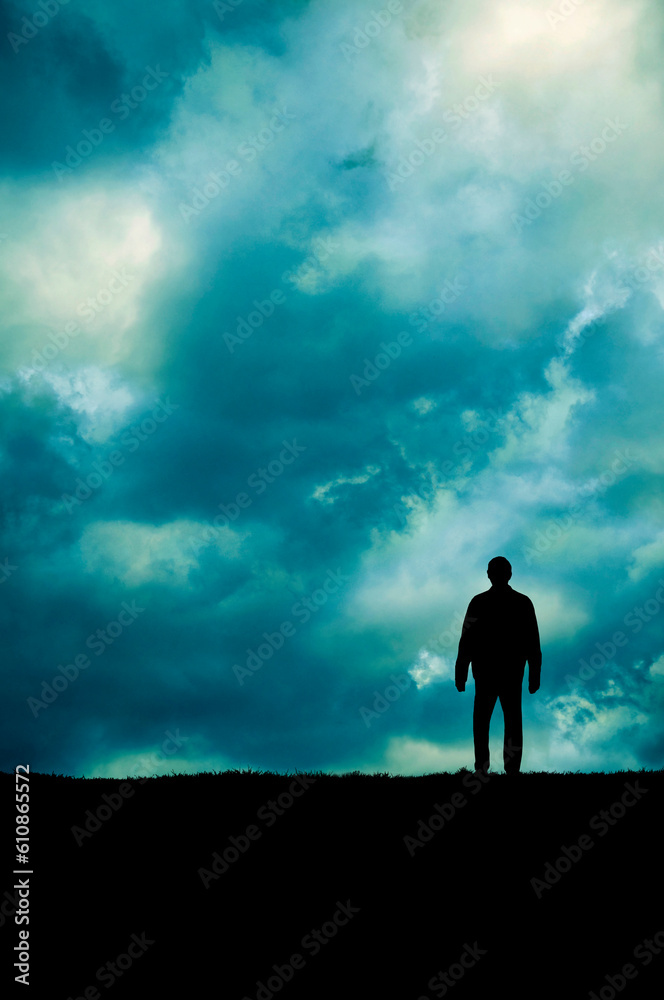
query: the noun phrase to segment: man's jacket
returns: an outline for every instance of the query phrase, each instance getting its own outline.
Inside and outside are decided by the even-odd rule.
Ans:
[[[471,599],[465,616],[455,669],[455,683],[466,684],[469,666],[472,662],[472,673],[476,681],[505,681],[523,679],[526,660],[529,665],[529,684],[539,683],[542,657],[538,627],[533,602],[525,595],[513,590],[508,584],[493,585],[490,590],[477,595]]]

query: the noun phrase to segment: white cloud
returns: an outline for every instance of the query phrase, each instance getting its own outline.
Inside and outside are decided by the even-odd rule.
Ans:
[[[654,569],[664,564],[664,531],[660,531],[653,540],[636,548],[632,554],[631,565],[628,570],[628,574],[631,580],[638,581],[647,575]]]
[[[347,484],[350,485],[360,485],[366,482],[373,476],[380,472],[380,467],[376,466],[367,466],[365,473],[350,477],[340,476],[323,485],[317,486],[311,496],[320,502],[326,504],[333,504],[337,498],[335,494],[336,487]]]
[[[158,344],[132,340],[131,332],[142,318],[141,307],[149,284],[164,274],[167,263],[180,258],[178,247],[171,245],[163,256],[162,235],[153,212],[135,191],[109,183],[107,189],[79,186],[74,193],[59,189],[35,187],[26,198],[3,186],[19,234],[11,242],[11,252],[0,257],[0,277],[5,279],[3,336],[0,340],[0,364],[8,370],[47,368],[60,374],[63,369],[116,363],[136,354],[142,362]]]
[[[132,587],[151,582],[178,587],[187,586],[190,571],[199,567],[198,552],[209,547],[216,551],[221,559],[235,559],[239,557],[243,535],[237,533],[227,526],[217,529],[203,523],[179,520],[158,526],[125,521],[93,522],[84,528],[78,546],[84,567],[89,573],[102,573]]]
[[[649,673],[652,679],[659,681],[664,677],[664,654],[662,654],[649,666]]]
[[[426,649],[421,649],[418,654],[418,662],[407,671],[415,681],[417,690],[430,684],[446,680],[454,680],[454,662],[448,658],[439,656]]]
[[[328,769],[333,773],[340,773],[355,770],[366,773],[388,772],[394,774],[413,775],[442,772],[453,772],[462,767],[472,768],[472,740],[459,743],[439,743],[407,736],[394,736],[389,739],[382,757],[373,762],[354,765],[335,766]]]
[[[647,726],[649,719],[648,713],[632,703],[613,703],[622,696],[611,685],[611,679],[607,678],[608,691],[601,694],[599,703],[584,693],[575,692],[555,698],[540,707],[541,717],[548,719],[552,733],[552,746],[573,745],[581,758],[585,754],[590,754],[593,760],[615,761],[620,758],[622,767],[636,766],[636,755],[630,752],[628,732],[637,727]]]
[[[485,572],[489,559],[498,554],[510,556],[510,541],[531,516],[532,499],[519,493],[523,484],[509,476],[487,472],[479,475],[463,502],[446,489],[439,490],[432,505],[421,504],[410,520],[408,533],[391,532],[375,537],[373,548],[364,554],[363,570],[358,576],[350,613],[366,623],[389,622],[391,627],[425,635],[437,634],[456,616],[464,614],[471,597],[491,587]],[[549,580],[544,586],[538,573],[525,570],[512,553],[513,575],[511,583],[515,590],[526,593],[534,602],[544,642],[575,636],[589,620],[590,610],[569,582]]]
[[[127,753],[111,755],[102,759],[96,758],[81,769],[86,778],[148,777],[166,775],[173,771],[177,774],[196,774],[202,772],[225,771],[239,767],[235,759],[214,753],[206,755],[193,751],[191,755],[185,756],[181,754],[170,756],[160,749],[148,748]]]
[[[424,415],[434,410],[437,405],[435,401],[426,397],[420,397],[412,402],[413,409],[420,415]]]
[[[79,420],[78,432],[81,438],[90,443],[102,443],[126,424],[127,414],[136,401],[131,391],[116,373],[94,366],[88,366],[74,372],[62,373],[46,370],[41,377],[53,388],[59,401],[68,407],[75,413],[80,415]]]
[[[496,465],[523,459],[544,463],[565,459],[569,451],[567,436],[576,413],[576,408],[595,399],[596,393],[571,376],[568,368],[561,359],[553,358],[545,368],[544,375],[552,390],[545,394],[526,392],[521,394],[512,409],[504,417],[504,425],[509,428],[504,444],[492,453],[491,460]]]

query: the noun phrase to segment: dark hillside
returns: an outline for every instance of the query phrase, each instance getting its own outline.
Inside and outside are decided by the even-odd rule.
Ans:
[[[659,995],[664,972],[664,912],[662,906],[662,772],[493,775],[484,783],[467,771],[410,777],[379,775],[284,775],[249,771],[119,780],[30,775],[30,919],[31,989],[18,995],[53,999],[131,996],[249,998],[364,998],[487,997],[504,990],[512,997],[634,997]],[[0,937],[13,948],[19,937],[12,915],[14,830],[4,834],[5,880]],[[3,803],[12,800],[13,775],[1,774]]]

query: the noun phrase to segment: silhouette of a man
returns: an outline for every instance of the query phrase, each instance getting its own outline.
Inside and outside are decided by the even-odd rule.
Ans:
[[[537,621],[531,598],[512,589],[509,583],[513,569],[506,558],[499,556],[489,561],[487,573],[492,585],[490,589],[473,597],[468,607],[464,621],[455,668],[455,685],[459,692],[464,692],[470,662],[476,687],[473,716],[475,771],[488,772],[490,759],[489,744],[489,727],[496,700],[500,700],[504,716],[504,740],[503,757],[506,774],[519,774],[522,756],[522,713],[521,696],[526,660],[529,665],[529,690],[532,695],[539,689],[542,656]]]

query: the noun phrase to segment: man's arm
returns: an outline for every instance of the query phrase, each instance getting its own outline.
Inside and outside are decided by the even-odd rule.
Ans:
[[[474,612],[474,597],[468,607],[464,620],[459,645],[457,658],[455,666],[455,685],[458,691],[464,691],[468,676],[469,665],[473,657],[472,644],[472,625],[476,622],[477,618]]]
[[[528,633],[527,658],[529,666],[529,692],[534,693],[539,689],[540,683],[542,656],[538,626],[534,606],[529,599],[528,620]]]

